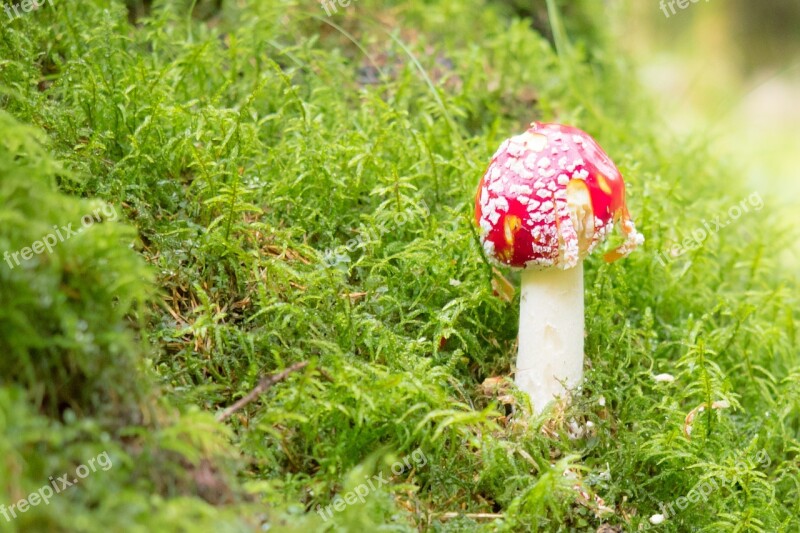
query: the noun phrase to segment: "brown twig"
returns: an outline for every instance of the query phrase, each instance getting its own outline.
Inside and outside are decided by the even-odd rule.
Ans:
[[[288,375],[305,367],[310,363],[307,361],[294,364],[277,374],[262,377],[256,387],[245,396],[240,399],[222,412],[217,415],[217,421],[221,422],[226,420],[236,412],[254,400],[260,395],[277,383],[285,379]]]
[[[457,518],[463,516],[472,519],[499,519],[504,517],[504,514],[488,513],[466,513],[450,512],[446,512],[439,515],[438,514],[438,518],[442,520],[447,520]]]

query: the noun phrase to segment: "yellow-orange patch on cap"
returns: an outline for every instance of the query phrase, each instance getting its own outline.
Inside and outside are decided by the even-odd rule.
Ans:
[[[608,195],[612,195],[612,189],[606,177],[601,174],[597,174],[596,179],[598,185],[603,192]]]
[[[513,215],[506,215],[504,222],[504,235],[506,242],[509,246],[513,246],[516,232],[522,227],[522,223],[521,219],[517,216]]]

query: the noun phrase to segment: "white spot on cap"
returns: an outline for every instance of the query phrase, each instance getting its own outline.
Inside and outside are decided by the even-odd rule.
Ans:
[[[505,212],[507,212],[509,208],[509,204],[506,198],[504,197],[499,197],[495,199],[495,204],[498,210]]]
[[[516,141],[517,138],[513,138],[509,144],[507,151],[508,154],[514,157],[519,157],[524,151],[524,146]]]
[[[535,169],[535,164],[537,156],[535,152],[531,152],[525,157],[524,162],[524,164],[527,169],[531,171]]]
[[[495,153],[492,158],[493,160],[497,158],[501,155],[505,153],[510,143],[510,139],[506,139],[501,145]]]
[[[589,172],[584,168],[581,169],[573,173],[573,178],[578,179],[584,180],[589,177]]]
[[[511,194],[524,195],[529,195],[533,193],[533,189],[527,185],[523,184],[513,184],[509,187],[509,191]]]
[[[522,159],[509,159],[509,168],[519,176],[524,176],[528,173],[526,168]]]

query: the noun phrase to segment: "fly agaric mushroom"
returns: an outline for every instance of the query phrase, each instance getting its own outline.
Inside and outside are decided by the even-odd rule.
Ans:
[[[626,238],[622,246],[604,256],[609,263],[626,256],[645,240],[637,231],[625,205],[625,187],[621,174],[607,155],[588,134],[576,128],[558,124],[534,122],[527,131],[503,142],[482,179],[476,197],[476,220],[480,228],[481,242],[488,257],[496,263],[523,270],[521,276],[519,343],[515,380],[518,387],[529,394],[535,411],[541,413],[548,402],[579,384],[583,374],[584,338],[583,259],[597,247],[618,223]]]

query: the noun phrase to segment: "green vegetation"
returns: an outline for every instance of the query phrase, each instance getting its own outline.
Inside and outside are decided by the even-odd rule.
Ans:
[[[51,231],[112,204],[117,214],[13,268],[0,264],[0,503],[11,505],[106,450],[114,464],[8,522],[0,515],[2,531],[246,531],[414,531],[552,531],[647,528],[649,517],[711,479],[715,488],[659,525],[663,531],[796,531],[800,524],[800,366],[794,317],[798,311],[796,287],[781,271],[776,254],[794,235],[769,204],[710,236],[699,249],[661,265],[657,255],[750,195],[733,166],[708,158],[704,138],[670,138],[600,27],[585,27],[602,14],[592,1],[569,4],[583,15],[561,23],[549,5],[554,46],[504,4],[449,0],[376,6],[364,0],[328,19],[316,5],[265,0],[196,7],[208,17],[191,17],[188,2],[162,2],[132,24],[120,2],[60,2],[0,26],[0,252],[21,250]],[[631,211],[648,240],[643,250],[610,266],[597,257],[587,260],[587,380],[572,402],[533,420],[511,378],[519,303],[503,298],[504,278],[516,282],[515,273],[491,271],[481,254],[471,222],[475,184],[497,145],[535,118],[573,123],[596,136],[627,176]],[[221,423],[214,416],[253,390],[263,376],[309,361]],[[361,501],[325,516],[323,509],[375,476],[383,476]],[[426,458],[393,473],[392,466],[418,449]],[[664,372],[674,376],[674,382],[653,379]],[[685,421],[696,412],[689,439]]]

